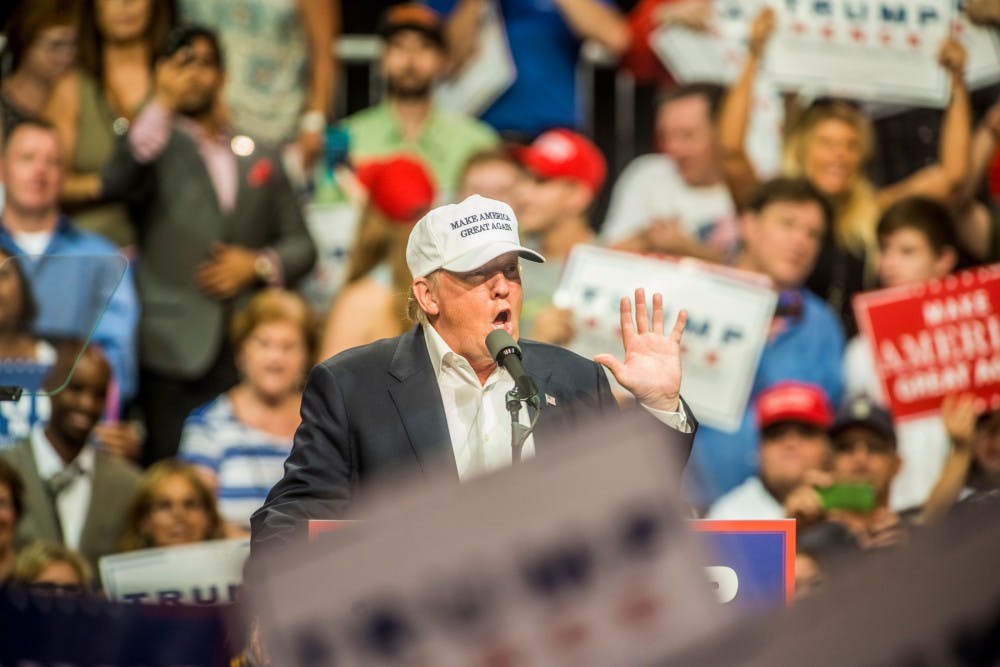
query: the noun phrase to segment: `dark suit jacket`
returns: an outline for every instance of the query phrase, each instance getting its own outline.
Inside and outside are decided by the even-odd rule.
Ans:
[[[345,351],[313,368],[302,398],[302,423],[295,436],[293,449],[285,465],[285,475],[272,489],[264,506],[251,517],[253,551],[257,552],[290,540],[308,518],[336,519],[346,514],[357,489],[375,481],[414,468],[426,473],[449,467],[457,474],[445,411],[421,326],[417,326],[401,336]],[[522,340],[523,363],[542,394],[555,398],[556,406],[544,404],[534,434],[536,451],[545,448],[558,434],[568,432],[575,422],[602,413],[618,410],[602,366],[559,347]],[[667,436],[686,460],[697,424],[685,405],[693,433],[683,434],[663,426]]]
[[[209,259],[212,245],[219,242],[255,249],[272,248],[281,259],[286,284],[294,284],[312,268],[316,252],[296,197],[283,172],[278,154],[258,148],[246,157],[237,155],[238,185],[235,206],[229,213],[222,213],[209,173],[192,137],[174,128],[162,154],[147,166],[136,162],[124,137],[114,155],[102,169],[102,181],[106,198],[129,201],[142,255],[135,269],[142,310],[140,325],[140,357],[144,367],[172,377],[193,378],[203,374],[215,360],[227,331],[227,314],[232,304],[222,303],[203,294],[196,286],[195,275],[198,265]]]
[[[117,552],[124,526],[127,509],[140,478],[138,469],[101,451],[96,451],[92,494],[81,537],[79,551],[90,563],[97,575],[97,562],[100,557]],[[58,526],[56,510],[44,481],[40,478],[30,442],[25,441],[13,448],[0,453],[22,476],[25,487],[25,511],[18,524],[15,545],[19,549],[36,540],[62,543],[62,535]]]

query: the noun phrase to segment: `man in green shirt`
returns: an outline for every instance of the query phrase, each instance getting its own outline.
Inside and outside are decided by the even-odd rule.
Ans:
[[[494,130],[481,121],[437,107],[432,98],[433,84],[444,72],[447,58],[440,17],[431,9],[418,3],[408,3],[391,7],[382,18],[379,31],[385,41],[379,68],[386,85],[385,96],[381,103],[345,118],[343,124],[350,137],[350,158],[355,165],[371,158],[400,153],[409,153],[420,157],[428,164],[441,191],[448,197],[456,189],[460,173],[467,159],[476,152],[496,146],[500,139]]]

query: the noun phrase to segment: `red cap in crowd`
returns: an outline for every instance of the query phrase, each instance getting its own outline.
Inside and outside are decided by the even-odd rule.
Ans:
[[[421,161],[409,156],[402,155],[389,158],[373,160],[360,165],[356,172],[359,180],[369,192],[369,201],[393,223],[412,225],[430,209],[435,199],[435,188],[432,177],[427,169]]]
[[[567,178],[583,183],[594,193],[600,190],[605,180],[607,169],[604,157],[596,145],[580,134],[564,129],[555,129],[543,133],[529,146],[514,151],[515,156],[531,172],[544,179]]]
[[[810,425],[826,430],[833,422],[833,412],[828,399],[823,389],[816,385],[802,382],[787,381],[775,384],[761,393],[756,402],[757,419],[759,428],[764,429],[779,422],[796,422]]]

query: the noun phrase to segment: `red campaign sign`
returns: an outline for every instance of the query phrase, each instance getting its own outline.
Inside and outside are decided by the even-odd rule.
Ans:
[[[870,342],[883,391],[897,420],[912,419],[937,413],[945,395],[962,392],[973,392],[982,399],[982,408],[1000,409],[1000,263],[967,271],[919,285],[894,288],[861,294],[854,297],[854,307],[860,329]]]

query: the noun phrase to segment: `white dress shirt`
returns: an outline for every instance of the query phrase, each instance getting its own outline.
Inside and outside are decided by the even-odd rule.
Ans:
[[[41,425],[36,425],[32,431],[30,441],[39,476],[45,484],[56,475],[66,471],[70,479],[56,497],[56,509],[62,532],[64,544],[71,549],[78,550],[92,495],[95,460],[94,450],[89,446],[85,446],[74,460],[68,464],[64,464],[61,458],[47,438]]]
[[[513,379],[504,368],[498,366],[482,384],[471,365],[464,357],[453,352],[433,326],[424,326],[425,337],[432,365],[440,390],[459,477],[463,481],[485,472],[510,465],[512,461],[510,415],[506,408],[506,393],[514,387]],[[683,411],[669,412],[643,407],[665,424],[687,434],[690,429]],[[534,437],[529,435],[522,448],[522,460],[534,455]],[[522,406],[518,421],[525,426],[530,424],[528,409]]]

